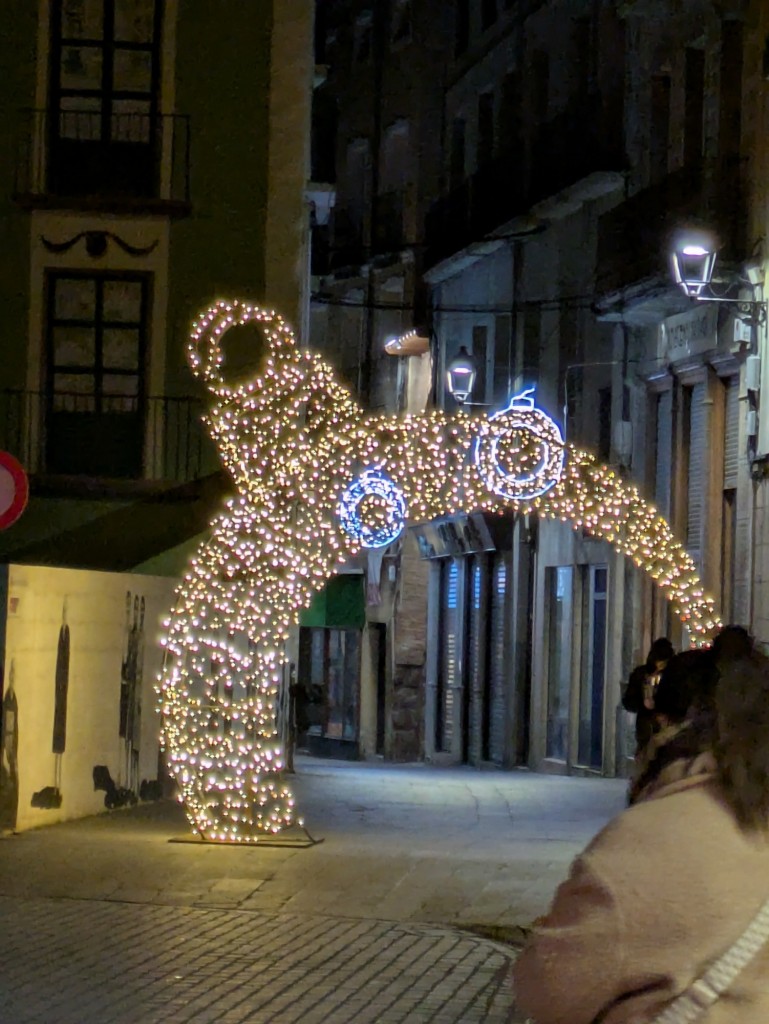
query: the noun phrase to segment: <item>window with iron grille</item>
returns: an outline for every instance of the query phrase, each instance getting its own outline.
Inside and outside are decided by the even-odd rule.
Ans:
[[[145,367],[148,329],[149,285],[148,275],[107,273],[94,275],[72,271],[51,273],[48,278],[46,388],[46,469],[50,472],[101,477],[140,478],[142,473],[145,401]]]
[[[51,92],[48,125],[49,147],[49,189],[56,194],[72,196],[111,194],[145,197],[153,195],[157,188],[158,154],[158,99],[160,79],[160,58],[161,0],[54,0],[51,12]]]

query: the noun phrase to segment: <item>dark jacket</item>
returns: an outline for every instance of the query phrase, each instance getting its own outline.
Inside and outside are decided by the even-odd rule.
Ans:
[[[644,703],[644,689],[650,671],[647,665],[643,664],[635,668],[631,673],[626,687],[622,697],[622,704],[624,709],[636,715],[635,731],[637,743],[639,747],[645,746],[649,741],[654,731],[655,716],[654,711],[647,708]]]

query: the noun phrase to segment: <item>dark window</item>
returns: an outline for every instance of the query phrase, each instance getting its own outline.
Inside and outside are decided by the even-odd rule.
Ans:
[[[51,17],[51,97],[49,186],[55,194],[79,196],[105,193],[138,196],[152,196],[157,188],[158,129],[157,116],[160,69],[159,46],[161,10],[160,0],[142,0],[129,4],[105,0],[54,0]]]
[[[497,129],[498,148],[504,152],[515,153],[519,150],[521,143],[521,136],[520,101],[521,97],[519,76],[514,72],[509,72],[503,80],[500,92],[500,100],[498,106]]]
[[[533,120],[537,124],[543,124],[548,120],[549,107],[550,75],[550,62],[548,53],[544,51],[536,51],[532,56],[531,77],[531,104]]]
[[[472,354],[475,364],[476,376],[473,393],[472,401],[483,404],[486,402],[487,388],[488,333],[486,325],[475,325],[472,332]]]
[[[605,462],[610,459],[611,451],[611,416],[612,390],[610,386],[598,389],[598,458]]]
[[[354,54],[354,60],[359,63],[364,63],[368,62],[371,56],[372,48],[372,20],[370,14],[366,14],[357,21],[355,27]]]
[[[494,142],[494,96],[492,92],[484,92],[478,96],[478,126],[476,164],[479,168],[491,162],[493,156]]]
[[[412,4],[411,0],[395,0],[393,7],[392,24],[392,40],[394,43],[405,42],[411,39],[412,33]]]
[[[538,307],[526,307],[523,316],[523,365],[521,369],[524,380],[528,386],[537,382],[539,376],[540,362],[540,351],[541,316]]]
[[[148,321],[148,278],[142,275],[86,275],[73,272],[50,274],[48,285],[47,330],[47,368],[46,467],[49,472],[102,477],[140,478],[142,474],[145,358]]]
[[[465,178],[465,144],[466,129],[465,120],[455,117],[452,128],[450,175],[450,186],[452,190],[461,185]]]
[[[470,27],[470,5],[469,0],[457,0],[456,4],[455,41],[455,55],[459,56],[463,54],[467,51],[469,43]]]
[[[720,63],[719,114],[720,203],[719,218],[728,237],[727,247],[734,253],[741,253],[748,247],[744,171],[744,163],[741,150],[742,116],[743,45],[743,23],[736,20],[722,21],[722,39]]]
[[[591,18],[585,17],[574,19],[574,35],[577,88],[581,99],[589,93],[592,86],[592,63],[593,55]]]
[[[704,51],[690,47],[686,51],[685,70],[684,159],[686,166],[696,166],[702,162],[703,149],[704,87]]]
[[[493,403],[501,405],[509,397],[512,377],[512,348],[511,317],[508,313],[495,316],[494,339],[493,398]]]
[[[721,156],[727,160],[739,153],[741,134],[742,85],[743,61],[743,24],[736,20],[725,20],[722,24],[722,38],[720,68],[719,125]]]
[[[325,87],[314,89],[312,97],[311,167],[311,181],[318,183],[332,183],[336,181],[336,161],[338,112],[336,100]]]
[[[670,129],[670,107],[671,87],[669,75],[659,75],[652,78],[650,93],[651,111],[649,149],[649,162],[650,182],[658,182],[668,174],[669,133]]]
[[[484,31],[491,27],[497,19],[498,13],[496,0],[482,0],[481,7],[481,26]]]

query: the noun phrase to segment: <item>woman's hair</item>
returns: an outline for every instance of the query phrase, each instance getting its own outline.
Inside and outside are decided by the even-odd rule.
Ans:
[[[661,637],[653,641],[648,654],[646,663],[649,668],[654,668],[659,661],[668,661],[674,656],[675,652],[671,642],[667,637]]]
[[[720,675],[715,700],[717,720],[715,752],[718,777],[725,799],[733,810],[740,825],[747,830],[769,830],[769,658],[754,651],[750,656],[720,664]]]
[[[753,652],[754,639],[745,627],[738,625],[728,625],[723,627],[713,640],[712,650],[714,656],[719,663],[747,657]]]
[[[654,697],[655,711],[666,716],[673,723],[681,723],[696,710],[705,710],[712,706],[718,675],[716,663],[711,651],[705,650],[687,650],[672,657],[663,671]]]

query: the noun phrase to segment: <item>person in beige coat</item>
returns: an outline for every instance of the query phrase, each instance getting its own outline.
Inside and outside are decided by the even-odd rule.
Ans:
[[[662,728],[654,740],[655,748],[631,791],[631,806],[600,832],[573,864],[568,878],[558,889],[548,914],[538,921],[514,968],[516,1007],[539,1024],[639,1024],[651,1021],[741,936],[769,896],[769,661],[758,654],[725,665],[703,651],[700,661],[687,657],[682,687],[680,654],[671,661],[672,672],[663,675],[655,698]],[[698,1020],[705,1024],[769,1024],[769,948],[767,944],[727,990]]]

